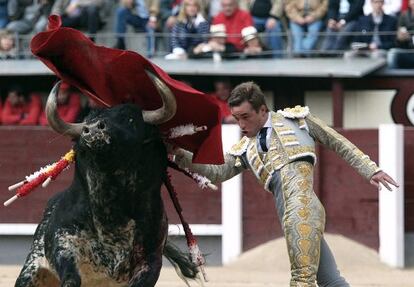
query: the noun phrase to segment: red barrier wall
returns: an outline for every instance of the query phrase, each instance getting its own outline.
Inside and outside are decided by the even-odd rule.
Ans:
[[[315,190],[325,207],[327,214],[327,222],[326,231],[340,233],[373,248],[378,248],[378,195],[375,189],[334,153],[322,147],[318,147],[319,160],[315,172]],[[70,140],[42,127],[3,127],[0,130],[0,202],[5,201],[14,194],[6,188],[39,168],[58,159],[69,150],[72,144]],[[243,228],[244,232],[243,245],[244,251],[283,234],[277,219],[272,195],[261,188],[251,173],[247,171],[243,176]],[[221,224],[221,193],[208,190],[200,190],[191,180],[172,170],[172,180],[182,204],[185,216],[190,223],[205,224]],[[70,184],[74,172],[70,170],[65,172],[45,189],[40,188],[27,197],[19,199],[10,206],[0,208],[0,223],[35,223],[39,221],[46,201],[56,192],[62,190]],[[405,207],[406,231],[414,232],[414,128],[405,128]],[[358,146],[374,160],[378,160],[378,130],[347,130],[341,132]],[[171,224],[179,222],[165,189],[163,196]]]
[[[44,166],[57,160],[71,148],[72,144],[69,138],[58,135],[45,127],[6,127],[2,126],[0,132],[0,201],[3,202],[15,194],[7,190],[7,187],[21,180],[26,176]],[[172,180],[181,202],[187,220],[192,223],[221,224],[221,193],[208,190],[202,190],[190,179],[174,171],[171,171]],[[73,170],[69,169],[61,174],[56,181],[51,183],[47,188],[38,188],[29,195],[19,199],[8,207],[0,206],[0,223],[36,223],[41,219],[42,211],[48,199],[55,193],[64,189],[70,185],[73,175]],[[178,218],[168,197],[167,191],[163,190],[164,200],[171,223],[179,223]]]

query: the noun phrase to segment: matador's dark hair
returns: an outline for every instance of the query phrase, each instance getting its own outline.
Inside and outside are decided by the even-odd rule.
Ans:
[[[228,105],[231,107],[235,107],[240,105],[246,101],[250,103],[255,111],[258,112],[262,105],[263,105],[267,108],[264,95],[262,91],[258,85],[251,81],[240,84],[233,89],[230,96],[228,100]]]

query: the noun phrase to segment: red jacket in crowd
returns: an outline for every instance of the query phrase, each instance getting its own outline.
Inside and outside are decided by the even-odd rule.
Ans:
[[[407,0],[402,0],[402,3],[401,12],[403,12],[407,10],[409,5],[408,4],[409,1]]]
[[[4,108],[2,112],[2,118],[3,124],[8,125],[37,125],[41,111],[41,97],[37,94],[34,93],[30,95],[30,100],[26,103],[16,106],[12,106],[9,100],[7,98],[4,104]]]
[[[237,8],[231,16],[227,17],[221,12],[213,19],[213,25],[220,24],[224,24],[226,28],[227,42],[234,45],[238,51],[242,51],[244,47],[242,40],[241,33],[242,29],[248,26],[254,26],[252,17],[249,12]]]
[[[61,105],[57,104],[57,110],[59,115],[65,122],[69,122],[71,123],[75,122],[79,113],[81,109],[80,97],[78,93],[73,92],[69,94],[69,98],[67,104]],[[48,125],[47,117],[45,112],[43,112],[40,118],[40,124],[43,125]]]

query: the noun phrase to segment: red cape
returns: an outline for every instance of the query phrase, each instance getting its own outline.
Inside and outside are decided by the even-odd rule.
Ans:
[[[143,109],[148,110],[159,108],[162,103],[157,91],[152,82],[146,74],[144,68],[153,72],[159,76],[174,93],[177,103],[177,113],[171,120],[159,126],[161,132],[168,132],[170,128],[191,123],[197,126],[207,125],[207,131],[171,140],[175,144],[194,153],[193,162],[200,163],[223,164],[223,157],[221,137],[221,125],[219,108],[209,96],[169,77],[163,70],[142,56],[134,52],[112,49],[96,45],[82,33],[74,29],[61,27],[61,18],[52,14],[49,18],[48,31],[37,34],[31,41],[31,51],[37,57],[61,79],[77,88],[84,94],[97,100],[108,107],[124,103],[135,103]]]

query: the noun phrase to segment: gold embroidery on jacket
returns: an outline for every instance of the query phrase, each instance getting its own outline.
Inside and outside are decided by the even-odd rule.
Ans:
[[[250,141],[249,138],[245,137],[243,137],[239,142],[232,146],[228,153],[235,156],[239,156],[243,154],[245,152]]]

